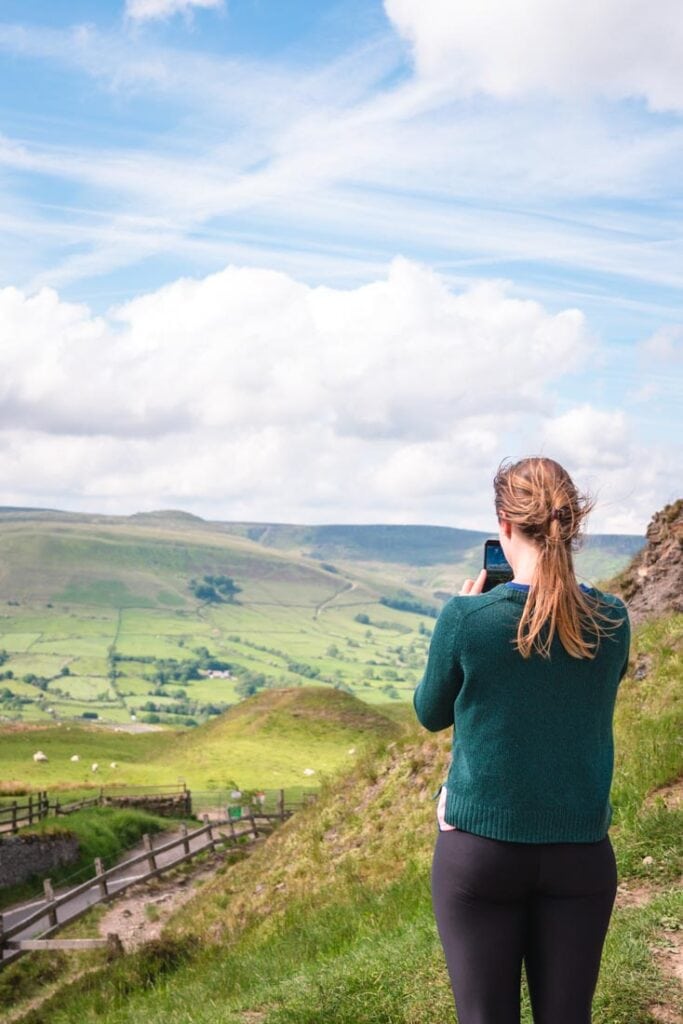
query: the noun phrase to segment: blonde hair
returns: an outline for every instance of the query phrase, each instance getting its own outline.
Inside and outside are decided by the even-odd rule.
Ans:
[[[574,574],[572,551],[578,549],[584,521],[594,506],[594,500],[587,494],[580,494],[566,470],[554,460],[543,457],[531,457],[506,465],[510,460],[502,460],[494,479],[495,510],[499,519],[504,518],[518,527],[522,534],[536,544],[540,552],[516,636],[517,649],[525,659],[535,651],[548,658],[556,629],[566,653],[578,658],[594,658],[601,638],[611,631],[600,624],[600,620],[617,628],[614,618],[599,611],[599,598],[580,589]]]

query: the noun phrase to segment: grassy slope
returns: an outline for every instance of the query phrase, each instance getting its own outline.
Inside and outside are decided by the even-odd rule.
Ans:
[[[275,788],[308,782],[316,784],[320,776],[353,762],[352,747],[359,752],[375,737],[392,735],[397,727],[386,716],[351,695],[330,688],[314,687],[263,691],[208,722],[189,731],[132,734],[99,728],[63,725],[42,729],[10,729],[3,733],[1,761],[6,790],[10,780],[20,780],[36,789],[79,788],[121,783],[147,785],[173,784],[181,776],[190,789],[204,790],[233,781],[245,788]],[[39,747],[48,757],[48,762],[35,764],[31,756]],[[317,774],[308,780],[303,774],[305,768],[312,768]],[[89,767],[94,761],[101,766],[95,777]],[[69,757],[77,752],[82,760],[72,764]],[[119,765],[115,770],[108,767],[112,760]]]
[[[306,809],[280,829],[252,857],[217,876],[166,926],[163,939],[78,982],[26,1018],[27,1024],[67,1023],[132,1024],[142,1018],[153,1024],[320,1024],[423,1024],[454,1020],[452,1002],[429,899],[429,867],[435,834],[434,805],[430,798],[447,769],[449,734],[428,735],[411,721],[401,737],[367,753],[355,771],[326,786],[318,805]],[[655,1000],[669,1007],[672,1020],[683,1005],[672,980],[659,973],[650,949],[666,928],[683,926],[683,901],[679,884],[682,862],[683,813],[647,796],[680,776],[683,679],[683,616],[672,617],[634,629],[632,670],[621,684],[615,715],[616,764],[612,799],[615,815],[611,832],[621,880],[650,886],[652,899],[643,907],[616,906],[606,942],[594,1007],[594,1024],[645,1024],[654,1020],[645,1008]],[[522,1022],[531,1024],[528,994],[524,982]],[[645,677],[633,672],[634,665],[648,667]]]

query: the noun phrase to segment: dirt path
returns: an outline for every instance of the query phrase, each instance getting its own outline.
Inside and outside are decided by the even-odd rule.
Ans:
[[[127,891],[110,904],[98,923],[99,934],[103,937],[112,932],[118,933],[125,952],[133,950],[145,942],[159,937],[166,921],[170,915],[195,895],[198,888],[215,875],[216,870],[227,860],[223,854],[216,853],[209,864],[198,865],[192,870],[186,868],[182,874],[174,872],[170,875],[131,886]]]
[[[355,582],[347,581],[347,583],[337,591],[329,598],[320,603],[315,609],[313,617],[316,621],[320,614],[324,609],[335,601],[342,593],[348,593],[356,588],[357,584]]]

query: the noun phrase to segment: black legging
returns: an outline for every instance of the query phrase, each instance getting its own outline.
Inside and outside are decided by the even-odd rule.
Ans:
[[[617,867],[609,835],[594,843],[521,843],[502,841],[457,829],[437,832],[431,876],[433,907],[454,994],[459,1024],[520,1024],[521,967],[524,960],[534,1024],[590,1024],[592,1000],[598,977],[603,946],[616,894]]]

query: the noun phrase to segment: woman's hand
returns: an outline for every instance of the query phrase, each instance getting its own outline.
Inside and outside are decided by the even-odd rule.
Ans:
[[[466,579],[460,591],[460,596],[474,595],[481,593],[486,579],[487,573],[486,569],[482,569],[476,580]]]

